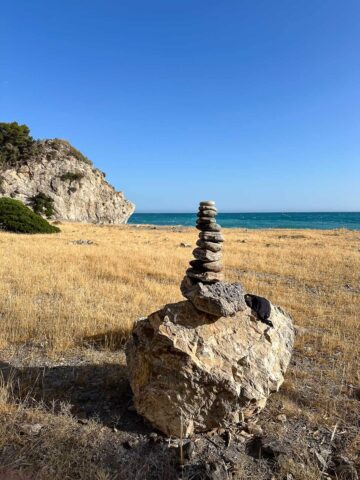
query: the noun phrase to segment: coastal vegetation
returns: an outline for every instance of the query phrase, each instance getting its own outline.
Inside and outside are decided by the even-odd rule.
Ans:
[[[84,174],[80,172],[67,172],[63,174],[62,174],[60,178],[63,181],[68,181],[72,182],[73,181],[77,181],[81,180],[84,176]]]
[[[39,233],[56,233],[61,230],[57,227],[52,225],[43,218],[21,202],[17,200],[5,197],[1,197],[0,200],[0,230],[11,232],[32,234]],[[46,204],[42,204],[45,211],[49,213],[49,207],[46,207]]]
[[[64,145],[66,148],[67,152],[67,156],[71,156],[74,157],[81,162],[86,163],[90,165],[92,165],[92,161],[88,158],[77,149],[68,142],[67,140],[55,138],[56,139],[47,140],[47,142],[48,146],[49,146],[55,150],[59,150],[64,149]]]
[[[29,203],[34,212],[39,215],[43,215],[47,217],[47,218],[51,218],[53,216],[54,212],[53,199],[45,194],[41,192],[36,195],[30,198],[30,202]]]
[[[19,162],[23,161],[31,156],[34,152],[36,143],[30,135],[30,129],[25,125],[20,125],[16,122],[6,123],[1,121],[0,126],[0,167],[12,166]]]
[[[25,125],[20,125],[16,122],[10,123],[2,122],[0,126],[0,196],[16,199],[21,201],[32,208],[34,212],[49,219],[115,224],[125,223],[135,209],[135,205],[127,199],[121,191],[116,191],[114,187],[105,180],[105,174],[96,168],[89,159],[67,141],[56,138],[52,139],[35,140],[31,137],[29,128]]]
[[[26,124],[21,125],[16,122],[0,122],[0,168],[8,168],[24,162],[31,158],[41,154],[44,146],[42,142],[34,139],[30,134],[30,129]],[[47,140],[48,146],[52,147],[55,151],[62,149],[66,146],[68,151],[68,156],[71,156],[82,162],[92,165],[91,161],[77,149],[65,140],[59,139]],[[55,152],[49,152],[50,158],[55,158]]]

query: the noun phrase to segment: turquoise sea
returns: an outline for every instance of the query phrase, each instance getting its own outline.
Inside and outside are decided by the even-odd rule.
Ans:
[[[355,230],[360,230],[360,212],[314,212],[310,213],[219,213],[217,217],[218,223],[225,228],[248,228],[252,229],[275,228],[304,229],[332,229],[343,228]],[[196,213],[134,213],[129,220],[129,224],[141,224],[194,226],[196,218]]]

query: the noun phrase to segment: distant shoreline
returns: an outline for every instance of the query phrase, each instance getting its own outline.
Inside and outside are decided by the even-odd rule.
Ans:
[[[217,217],[218,222],[224,228],[268,229],[301,229],[330,230],[339,229],[360,230],[360,212],[294,212],[280,213],[260,212],[258,213],[219,213]],[[184,227],[191,227],[195,225],[196,213],[135,213],[129,218],[128,225],[144,225]]]

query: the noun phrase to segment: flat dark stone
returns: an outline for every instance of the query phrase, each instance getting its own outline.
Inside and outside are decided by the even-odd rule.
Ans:
[[[220,232],[221,230],[221,225],[220,225],[216,223],[213,223],[209,224],[209,229],[208,231],[216,232]]]
[[[213,252],[220,252],[222,249],[222,244],[220,243],[216,243],[208,241],[204,241],[200,239],[198,241],[197,239],[196,245],[202,249],[209,250]]]
[[[211,262],[203,262],[202,267],[205,271],[220,272],[223,270],[223,266],[221,261],[215,261]]]
[[[213,252],[209,250],[199,248],[195,248],[192,252],[195,258],[204,262],[210,262],[217,261],[221,259],[221,252]]]
[[[203,207],[199,207],[199,210],[198,208],[199,213],[205,211],[211,211],[215,213],[219,212],[218,211],[216,207],[209,206],[205,206]]]
[[[202,231],[205,232],[219,232],[221,231],[221,227],[219,224],[213,223],[197,223],[196,226],[197,229]]]
[[[214,224],[216,223],[216,219],[212,217],[200,216],[196,221],[196,223],[203,223],[210,224],[210,223]]]
[[[218,242],[223,242],[224,240],[224,238],[222,234],[218,232],[207,232],[201,231],[199,235],[199,237],[201,240],[213,242],[217,243]]]
[[[203,267],[203,266],[205,262],[201,260],[197,260],[197,259],[189,262],[190,266],[197,271],[202,273],[206,271]]]
[[[207,206],[215,207],[215,202],[213,201],[201,201],[199,204],[200,207]]]
[[[208,210],[203,210],[198,212],[197,215],[199,217],[204,217],[202,216],[208,217],[212,217],[212,218],[216,217],[216,211],[210,210],[206,209]]]
[[[211,283],[218,282],[222,280],[223,280],[223,274],[221,273],[206,271],[208,272],[201,272],[196,270],[192,268],[189,268],[186,272],[187,276],[192,278],[197,281],[204,283]]]

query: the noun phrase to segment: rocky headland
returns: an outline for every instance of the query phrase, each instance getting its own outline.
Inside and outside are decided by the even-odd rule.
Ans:
[[[56,220],[72,221],[88,223],[113,224],[125,224],[135,209],[135,205],[126,199],[123,193],[115,190],[105,179],[105,174],[98,169],[85,157],[66,140],[55,139],[34,142],[30,154],[13,163],[0,163],[0,196],[10,197],[21,201],[25,204],[32,207],[38,200],[50,208],[49,218]]]

